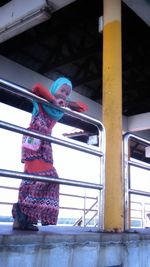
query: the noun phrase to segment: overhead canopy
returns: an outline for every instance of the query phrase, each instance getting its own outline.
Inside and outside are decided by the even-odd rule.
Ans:
[[[3,6],[1,3],[0,12],[0,17],[1,21],[0,26],[0,43],[17,35],[39,24],[44,21],[48,20],[51,16],[52,13],[65,6],[72,2],[76,1],[74,0],[56,0],[58,1],[53,0],[49,1],[50,0],[27,0],[23,1],[17,0],[12,0],[10,1],[3,1]]]

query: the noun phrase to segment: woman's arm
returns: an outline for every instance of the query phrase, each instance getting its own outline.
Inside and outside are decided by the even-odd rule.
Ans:
[[[79,101],[75,102],[76,101],[71,101],[67,102],[67,107],[75,111],[80,112],[84,112],[88,110],[88,106],[84,103]]]
[[[32,91],[32,92],[41,97],[42,97],[47,100],[51,102],[54,102],[55,101],[55,97],[50,93],[48,89],[41,84],[39,83],[37,83],[33,86]]]
[[[48,89],[41,84],[39,83],[37,83],[33,86],[32,91],[32,92],[41,97],[42,97],[47,100],[58,106],[60,106],[62,105],[58,102],[62,101],[58,99],[53,96]],[[72,101],[68,101],[67,103],[67,107],[75,111],[79,112],[83,112],[87,110],[88,110],[88,106],[82,102],[76,101],[78,102]]]

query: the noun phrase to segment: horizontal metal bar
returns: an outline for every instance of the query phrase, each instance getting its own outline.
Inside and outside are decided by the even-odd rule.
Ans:
[[[150,192],[137,190],[131,189],[129,189],[129,193],[132,194],[141,195],[142,196],[146,196],[150,197]]]
[[[24,87],[18,85],[14,83],[8,81],[4,79],[0,78],[0,85],[1,89],[8,91],[10,91],[10,92],[27,98],[31,100],[37,100],[37,101],[48,105],[64,112],[64,113],[69,115],[75,118],[77,118],[83,121],[88,122],[92,124],[97,125],[99,129],[104,129],[104,128],[103,124],[99,121],[82,113],[80,113],[70,110],[66,108],[58,107],[52,104],[46,100],[32,93],[31,91]]]
[[[103,189],[103,185],[96,184],[92,183],[90,183],[79,181],[65,179],[61,178],[57,178],[44,176],[34,175],[21,172],[17,172],[8,170],[0,169],[0,176],[8,178],[23,179],[36,181],[49,182],[57,183],[70,186],[74,186],[87,188],[101,190]]]
[[[80,208],[68,207],[63,207],[61,206],[58,208],[62,209],[71,210],[82,211],[86,211],[88,214],[87,210],[88,212],[88,209],[85,209],[83,208],[84,209]],[[89,211],[93,212],[97,212],[97,210],[93,209]]]
[[[142,203],[138,201],[132,201],[131,204],[135,204],[143,206],[142,205]],[[150,203],[148,202],[144,202],[144,205],[150,205]]]
[[[145,164],[133,161],[134,160],[129,160],[128,163],[129,165],[137,167],[148,170],[150,170],[150,164]]]
[[[59,209],[65,210],[69,210],[82,211],[83,213],[84,209],[83,207],[83,209],[81,208],[67,207],[59,206]],[[15,203],[9,202],[0,202],[0,205],[12,205]],[[96,212],[98,211],[94,209],[92,210],[90,211],[92,212]],[[87,211],[87,209],[84,210]]]
[[[13,205],[15,203],[9,202],[0,202],[0,205]]]
[[[72,194],[74,195],[70,194],[60,193],[61,196],[71,197],[69,196],[77,198],[81,198],[89,200],[97,200],[97,197],[92,197],[80,195],[76,195]]]
[[[14,187],[4,186],[0,186],[0,190],[2,188],[3,189],[14,190],[18,190],[18,188]]]
[[[98,198],[96,197],[91,197],[87,196],[79,195],[70,194],[60,193],[60,196],[69,197],[79,198],[84,199],[86,198],[88,200],[95,200]],[[19,190],[19,188],[17,187],[1,186],[0,185],[0,189],[16,190]]]
[[[32,131],[30,131],[22,127],[8,123],[4,122],[5,121],[0,121],[0,127],[6,130],[8,130],[19,133],[20,134],[30,135],[31,136],[44,140],[57,144],[74,149],[87,153],[97,156],[103,156],[103,153],[98,150],[97,148],[93,149],[94,148],[89,148],[88,145],[82,145],[78,144],[73,141],[72,142],[68,141],[62,140],[61,139],[50,136],[43,135]]]
[[[125,133],[124,136],[125,142],[129,143],[128,142],[128,141],[130,138],[136,141],[140,141],[138,142],[146,145],[150,145],[150,141],[140,137],[136,135],[134,135],[130,133]]]

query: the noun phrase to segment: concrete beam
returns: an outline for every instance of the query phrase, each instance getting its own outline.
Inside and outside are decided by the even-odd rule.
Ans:
[[[54,10],[56,10],[64,7],[65,6],[70,4],[71,3],[77,1],[75,0],[56,0],[58,1],[54,0],[48,0],[49,3],[53,6]]]
[[[149,27],[150,25],[150,1],[148,0],[123,0],[123,2],[137,14]]]
[[[0,26],[0,43],[1,43],[25,31],[30,28],[47,20],[50,19],[52,13],[61,8],[76,0],[51,0],[53,1],[45,0],[12,0],[0,8],[0,17],[1,21]]]
[[[150,130],[150,112],[145,113],[141,114],[128,117],[128,131],[130,132],[137,131]]]

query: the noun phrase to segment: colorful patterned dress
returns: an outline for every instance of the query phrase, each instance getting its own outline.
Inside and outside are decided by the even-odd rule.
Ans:
[[[27,220],[35,225],[40,219],[42,225],[56,225],[57,221],[59,209],[59,184],[55,183],[36,181],[26,180],[22,180],[19,190],[18,202],[21,213],[26,216]],[[53,159],[51,143],[45,140],[41,140],[41,145],[38,151],[33,151],[22,147],[22,162],[25,163],[25,167],[24,172],[26,173],[44,176],[59,177],[53,165]],[[56,122],[47,115],[39,104],[39,112],[36,116],[32,116],[31,122],[28,129],[34,131],[38,132],[45,135],[51,135],[52,129]],[[17,215],[17,209],[15,204],[12,210],[13,217],[15,218]],[[22,137],[25,138],[25,136]]]

